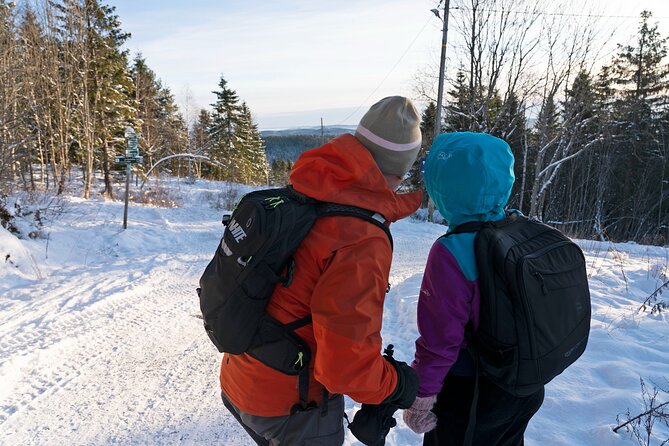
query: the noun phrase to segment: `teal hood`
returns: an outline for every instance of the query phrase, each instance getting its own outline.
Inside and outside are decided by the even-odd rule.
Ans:
[[[514,158],[509,145],[501,139],[487,134],[480,133],[460,132],[439,135],[433,143],[426,161],[424,177],[427,190],[436,207],[452,228],[467,221],[483,221],[498,220],[504,217],[504,209],[508,201],[515,178],[513,170]]]

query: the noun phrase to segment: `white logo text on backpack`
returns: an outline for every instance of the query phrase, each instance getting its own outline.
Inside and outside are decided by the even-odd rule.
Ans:
[[[238,243],[246,237],[247,235],[239,224],[238,224],[234,219],[229,222],[228,227],[236,241]]]

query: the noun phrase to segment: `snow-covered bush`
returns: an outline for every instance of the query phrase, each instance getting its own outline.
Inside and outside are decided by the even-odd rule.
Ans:
[[[135,191],[130,191],[129,201],[140,204],[144,204],[152,206],[168,208],[173,208],[181,206],[182,202],[181,198],[174,190],[159,183],[147,188]]]
[[[51,194],[43,192],[18,192],[10,195],[4,194],[0,196],[0,224],[6,229],[20,238],[42,238],[46,220],[60,214],[64,211],[64,203],[62,199]]]
[[[248,192],[242,188],[239,184],[231,183],[224,183],[223,187],[220,191],[214,192],[209,191],[205,193],[204,198],[210,205],[210,207],[218,211],[227,210],[231,211],[243,195]]]

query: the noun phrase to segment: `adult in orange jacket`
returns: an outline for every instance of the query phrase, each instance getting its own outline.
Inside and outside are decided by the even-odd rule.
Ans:
[[[312,323],[294,331],[308,345],[313,358],[309,367],[309,407],[295,410],[298,400],[298,377],[284,374],[269,367],[247,354],[235,355],[225,354],[221,365],[220,380],[223,400],[226,406],[259,445],[285,445],[310,444],[308,440],[319,440],[318,444],[341,445],[343,441],[344,393],[359,402],[374,405],[389,403],[408,408],[415,398],[417,382],[412,370],[403,363],[393,364],[380,355],[383,305],[388,285],[392,248],[386,233],[379,227],[353,216],[329,216],[318,219],[294,255],[296,267],[292,284],[288,287],[277,287],[268,302],[267,313],[282,323],[289,323],[312,314]],[[420,117],[410,100],[395,95],[379,101],[364,115],[354,135],[347,134],[337,137],[320,147],[303,153],[296,162],[289,178],[295,190],[316,199],[373,210],[392,222],[407,216],[416,210],[420,203],[420,193],[396,194],[395,190],[415,160],[421,142]]]

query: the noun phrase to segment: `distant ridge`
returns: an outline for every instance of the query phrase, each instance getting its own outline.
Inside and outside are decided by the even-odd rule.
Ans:
[[[356,126],[324,126],[323,133],[321,137],[321,127],[308,127],[292,128],[277,130],[267,130],[261,131],[261,135],[265,143],[265,149],[268,161],[272,163],[279,160],[289,160],[293,163],[301,153],[305,151],[319,146],[331,139],[342,134],[349,133],[354,133]]]
[[[304,127],[281,129],[262,130],[260,133],[263,138],[273,136],[304,135],[313,135],[317,136],[321,135],[321,126],[316,126],[314,127]],[[352,125],[342,125],[340,126],[325,126],[323,129],[325,135],[335,136],[346,133],[354,133],[356,126]]]

